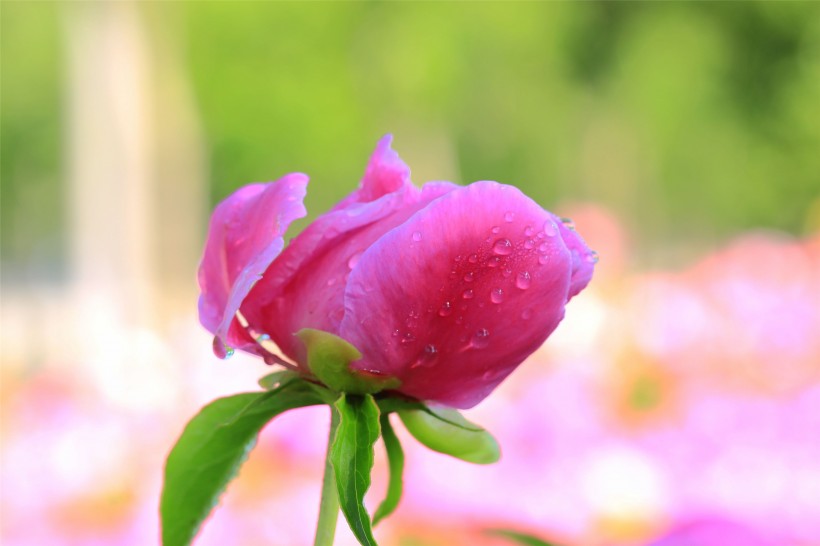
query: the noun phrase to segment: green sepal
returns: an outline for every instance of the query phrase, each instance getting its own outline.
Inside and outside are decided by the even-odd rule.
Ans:
[[[389,478],[386,496],[375,512],[373,518],[373,526],[394,512],[398,505],[402,496],[403,486],[404,454],[400,443],[391,425],[388,414],[384,413],[380,417],[381,433],[387,456],[389,471]]]
[[[305,328],[295,334],[302,341],[307,349],[308,366],[317,379],[330,388],[338,392],[357,394],[373,394],[386,389],[397,389],[401,383],[396,377],[381,376],[351,369],[350,364],[355,361],[361,359],[362,355],[358,349],[342,338],[328,332],[309,328]]]
[[[258,381],[259,386],[266,390],[271,390],[279,386],[281,386],[293,380],[299,379],[301,378],[300,374],[292,370],[285,369],[287,370],[279,370],[271,373],[260,378]]]
[[[506,529],[485,529],[484,533],[491,536],[496,536],[502,538],[506,538],[522,546],[557,546],[556,544],[544,541],[543,539],[522,532]]]
[[[497,442],[491,434],[481,427],[465,419],[458,411],[448,408],[434,408],[428,406],[418,409],[404,409],[397,412],[408,431],[421,443],[432,450],[453,456],[462,460],[478,464],[488,464],[496,462],[500,457],[500,450]]]
[[[318,391],[303,381],[291,381],[271,391],[239,394],[215,400],[203,408],[186,426],[167,458],[160,504],[162,546],[185,546],[190,544],[204,520],[215,506],[228,483],[235,475],[255,444],[260,430],[274,417],[290,409],[325,403]]]
[[[361,395],[343,394],[334,405],[334,410],[338,412],[339,424],[329,455],[336,479],[340,507],[353,533],[363,546],[378,546],[372,534],[372,524],[364,504],[364,496],[371,483],[371,475],[374,459],[374,444],[380,435],[379,408],[370,394]]]

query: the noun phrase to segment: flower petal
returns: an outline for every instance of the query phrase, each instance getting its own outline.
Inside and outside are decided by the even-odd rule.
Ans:
[[[308,178],[300,172],[288,175],[273,183],[253,184],[240,188],[217,206],[211,218],[204,254],[198,273],[201,295],[199,301],[200,322],[215,335],[215,352],[224,358],[227,347],[245,348],[255,352],[253,340],[236,318],[236,312],[256,281],[279,254],[284,246],[283,234],[293,220],[304,216],[306,212],[303,204]]]
[[[363,254],[349,280],[345,297],[346,311],[339,334],[362,351],[363,357],[354,367],[395,376],[402,380],[401,392],[413,397],[461,408],[471,407],[480,401],[547,338],[561,320],[570,291],[573,266],[572,254],[554,217],[515,188],[492,182],[479,182],[441,196],[379,240]],[[569,240],[577,246],[580,239]]]
[[[344,290],[348,274],[355,269],[360,254],[386,232],[398,225],[433,199],[457,186],[447,183],[433,184],[424,193],[410,183],[409,170],[390,147],[390,135],[380,141],[368,165],[360,187],[328,213],[320,216],[295,239],[263,276],[242,308],[242,312],[254,329],[268,334],[284,353],[307,369],[305,347],[293,334],[305,327],[335,333],[344,314]]]
[[[576,295],[587,286],[591,279],[593,274],[595,263],[597,263],[597,254],[589,248],[575,229],[573,223],[566,223],[557,217],[553,215],[561,235],[571,253],[572,259],[572,273],[569,294],[570,299]]]

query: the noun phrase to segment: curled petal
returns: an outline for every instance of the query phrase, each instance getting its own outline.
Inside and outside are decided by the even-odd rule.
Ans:
[[[572,259],[572,271],[569,294],[570,299],[576,295],[587,286],[591,279],[594,271],[594,267],[597,262],[597,254],[589,248],[578,233],[574,228],[572,223],[566,223],[552,214],[561,236],[570,251]]]
[[[267,333],[283,352],[306,368],[305,346],[293,335],[304,327],[337,333],[344,313],[344,290],[349,274],[356,269],[361,254],[386,232],[400,224],[431,200],[457,186],[447,183],[434,184],[423,192],[410,183],[409,170],[390,146],[390,135],[381,140],[368,165],[360,187],[332,210],[320,216],[294,240],[264,275],[241,310],[254,329]]]
[[[364,253],[349,278],[345,298],[345,312],[339,335],[361,349],[363,357],[354,367],[398,377],[402,381],[401,392],[415,398],[439,402],[453,407],[468,408],[479,402],[548,337],[564,315],[564,307],[570,293],[573,264],[572,252],[553,216],[515,188],[492,182],[480,182],[449,192],[431,202],[398,227],[384,235]],[[570,239],[571,244],[584,244],[578,239]]]
[[[253,340],[236,318],[237,311],[254,284],[282,250],[284,244],[283,235],[290,223],[307,214],[303,204],[308,178],[301,173],[293,173],[273,183],[248,185],[238,190],[218,205],[211,218],[205,250],[198,273],[201,295],[199,301],[199,313],[201,324],[215,335],[215,352],[222,357],[233,347],[250,349],[255,353]]]

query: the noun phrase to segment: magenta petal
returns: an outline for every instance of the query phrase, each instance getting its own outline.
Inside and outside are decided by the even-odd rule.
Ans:
[[[306,214],[303,203],[308,179],[304,174],[294,173],[272,183],[248,185],[236,191],[217,206],[211,218],[205,250],[198,274],[201,291],[199,310],[201,324],[216,336],[215,351],[219,354],[223,348],[220,343],[230,347],[253,348],[253,341],[248,333],[235,318],[237,311],[254,284],[282,250],[284,244],[283,235],[290,223]]]
[[[390,135],[381,140],[369,163],[360,188],[329,212],[319,217],[294,240],[265,274],[241,309],[253,328],[269,335],[285,354],[305,366],[304,346],[292,335],[302,328],[311,328],[336,333],[344,313],[344,292],[347,279],[362,253],[387,231],[402,223],[431,200],[458,186],[447,183],[432,184],[422,192],[411,184],[407,167],[389,147]]]
[[[345,296],[345,312],[339,334],[362,351],[363,357],[356,367],[399,377],[402,382],[401,393],[465,409],[479,402],[547,338],[561,320],[569,294],[573,265],[572,255],[551,215],[515,188],[492,182],[480,182],[444,194],[411,217],[408,221],[384,235],[362,255],[349,279]]]
[[[357,209],[354,216],[343,210],[329,213],[320,217],[295,239],[257,285],[243,308],[243,312],[255,329],[267,333],[286,355],[301,364],[305,364],[304,346],[292,335],[304,327],[337,333],[344,314],[344,291],[349,277],[356,268],[363,252],[388,231],[399,225],[439,194],[431,191],[420,193],[414,187],[412,192],[388,195]],[[446,184],[436,185],[438,191],[446,191],[457,186]]]
[[[566,224],[557,217],[552,215],[561,236],[569,249],[572,257],[572,271],[569,294],[570,298],[576,295],[587,286],[591,279],[594,271],[594,267],[597,262],[597,254],[588,247],[571,223]]]

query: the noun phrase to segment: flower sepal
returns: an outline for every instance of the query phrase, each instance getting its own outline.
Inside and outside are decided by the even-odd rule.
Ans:
[[[316,329],[304,328],[295,334],[304,344],[307,350],[307,360],[311,373],[323,384],[332,390],[340,393],[361,394],[374,394],[386,390],[399,388],[401,384],[398,378],[351,369],[350,364],[362,358],[361,352],[354,346],[342,338],[331,333]]]

